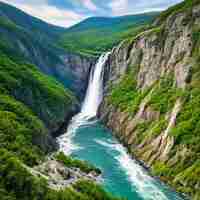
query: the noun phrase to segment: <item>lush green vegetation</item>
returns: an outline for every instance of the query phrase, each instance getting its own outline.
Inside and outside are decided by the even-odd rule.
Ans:
[[[199,0],[184,0],[184,1],[171,7],[165,11],[160,14],[159,18],[159,22],[161,23],[165,21],[168,16],[173,15],[177,13],[181,13],[180,12],[189,10],[194,6],[199,4],[200,3]]]
[[[173,75],[169,75],[166,77],[161,77],[159,81],[154,88],[153,92],[151,96],[151,100],[150,100],[149,104],[154,110],[158,111],[162,114],[163,114],[172,109],[177,98],[183,95],[183,91],[174,87],[173,86]]]
[[[78,168],[82,171],[86,173],[88,173],[92,171],[96,172],[98,174],[102,173],[101,172],[100,170],[88,163],[88,162],[75,159],[73,159],[70,157],[63,154],[65,153],[60,152],[60,153],[56,155],[56,159],[61,162],[65,164],[67,167]]]
[[[23,166],[21,162],[12,154],[5,150],[0,149],[0,191],[1,199],[6,200],[18,200],[16,199],[25,200],[41,200],[39,199],[48,200],[92,200],[90,199],[99,200],[119,200],[118,198],[114,198],[99,186],[89,181],[84,180],[80,181],[75,184],[70,188],[66,188],[65,190],[57,191],[48,188],[47,185],[46,180],[42,178],[32,176]]]
[[[64,89],[62,85],[61,85],[51,78],[44,75],[37,70],[36,67],[28,64],[17,63],[9,59],[7,56],[0,54],[0,146],[8,149],[13,152],[23,161],[27,164],[32,165],[37,164],[48,150],[53,148],[48,146],[48,132],[47,128],[51,127],[52,121],[56,122],[64,118],[64,114],[71,104],[74,98],[70,92]],[[63,109],[67,109],[64,112]],[[47,142],[41,142],[46,140]]]
[[[27,108],[24,104],[16,100],[12,97],[7,95],[0,94],[0,146],[5,148],[13,152],[22,160],[27,164],[32,165],[37,164],[41,160],[44,155],[44,152],[46,147],[42,147],[40,143],[34,145],[33,142],[35,137],[41,139],[47,137],[47,130],[41,120],[36,117],[31,110]],[[44,148],[43,151],[40,149]]]
[[[47,127],[50,127],[53,120],[58,121],[63,118],[64,113],[69,109],[69,107],[74,99],[70,91],[67,90],[60,84],[53,79],[44,75],[37,70],[35,66],[29,64],[17,63],[11,60],[5,55],[0,55],[0,83],[1,91],[4,91],[4,93],[14,96],[17,100],[21,101],[32,109],[35,114],[42,120],[44,121]]]
[[[88,200],[92,199],[97,200],[117,200],[97,185],[89,181],[80,181],[73,186],[62,191],[55,191],[49,188],[46,180],[42,178],[32,176],[25,165],[32,166],[39,164],[44,160],[46,154],[54,149],[49,133],[47,128],[51,128],[51,123],[59,120],[64,119],[64,114],[76,100],[73,96],[71,92],[67,90],[60,84],[53,79],[39,72],[35,66],[29,64],[19,63],[19,61],[15,62],[4,55],[0,53],[0,148],[0,195],[3,200],[38,200],[42,199],[47,200]],[[99,174],[100,170],[83,161],[75,160],[61,153],[55,158],[69,167],[76,167],[87,173],[94,171]]]
[[[128,16],[112,18],[104,18],[102,17],[90,18],[68,29],[62,36],[60,40],[59,44],[69,51],[75,52],[87,56],[97,56],[103,52],[110,50],[113,46],[117,44],[124,39],[137,35],[141,30],[145,29],[145,25],[149,23],[159,13],[147,13],[149,14],[144,14]]]
[[[133,71],[130,71],[122,77],[120,82],[112,88],[112,85],[111,88],[111,92],[108,98],[108,102],[112,104],[116,107],[120,108],[121,111],[126,111],[133,115],[134,115],[137,110],[139,105],[141,101],[146,95],[148,91],[142,92],[136,89],[136,79],[135,79],[137,72],[138,68],[139,67],[135,66]]]

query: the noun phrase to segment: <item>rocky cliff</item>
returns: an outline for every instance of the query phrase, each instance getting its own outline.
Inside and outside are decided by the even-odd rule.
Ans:
[[[166,11],[156,20],[151,28],[131,39],[125,41],[113,49],[109,58],[106,69],[105,78],[105,95],[104,100],[99,110],[99,114],[103,121],[116,135],[124,145],[128,147],[130,153],[136,158],[144,162],[150,169],[153,175],[159,176],[162,180],[176,188],[177,191],[189,194],[195,200],[200,199],[200,181],[199,177],[200,169],[200,136],[199,132],[200,116],[199,104],[200,100],[200,81],[199,77],[200,69],[200,6],[198,1],[194,1],[194,4],[189,1],[184,2]]]

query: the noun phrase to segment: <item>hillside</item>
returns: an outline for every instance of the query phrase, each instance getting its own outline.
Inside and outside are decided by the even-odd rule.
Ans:
[[[200,81],[199,77],[200,67],[200,1],[195,1],[187,0],[182,3],[170,8],[159,16],[155,21],[150,29],[137,35],[137,36],[124,41],[117,47],[112,50],[106,69],[105,84],[105,97],[100,109],[100,115],[106,126],[110,128],[124,145],[127,147],[131,155],[144,163],[150,170],[153,175],[157,176],[180,192],[188,194],[193,200],[200,200],[200,181],[199,177],[200,169],[200,136],[199,132],[200,116]]]
[[[14,7],[0,2],[0,51],[5,54],[10,58],[14,58],[20,61],[32,63],[38,67],[38,69],[46,74],[54,77],[66,87],[74,91],[78,97],[83,96],[86,87],[87,81],[87,76],[88,72],[94,61],[94,60],[70,53],[57,46],[56,45],[58,39],[66,29],[58,27],[46,23],[36,18],[29,15]],[[81,84],[84,82],[86,84]]]
[[[41,20],[32,16],[27,15],[27,14],[20,10],[14,7],[1,2],[0,3],[0,15],[15,23],[17,26],[22,27],[33,34],[34,35],[38,38],[40,39],[44,38],[44,39],[48,38],[50,41],[55,40],[66,30],[63,28],[59,27],[45,23]]]
[[[148,14],[131,15],[127,16],[108,18],[110,17],[91,17],[72,27],[67,29],[60,39],[59,44],[67,50],[88,56],[97,56],[103,52],[107,51],[120,42],[120,41],[137,33],[140,29],[145,28],[144,24],[145,25],[152,21],[158,13],[146,13]]]
[[[19,60],[6,55],[1,52],[0,55],[0,194],[1,200],[41,200],[39,199],[57,200],[61,199],[66,200],[70,199],[77,200],[89,200],[92,198],[96,200],[119,200],[118,198],[114,198],[93,181],[84,179],[87,174],[91,172],[99,173],[99,170],[85,162],[73,159],[62,154],[49,158],[48,155],[59,149],[53,134],[60,129],[63,125],[67,123],[72,116],[78,109],[78,102],[72,92],[64,88],[64,86],[52,78],[40,72],[37,67],[31,64],[25,63]],[[56,187],[64,183],[59,179],[55,176],[61,176],[65,183],[68,178],[72,178],[70,174],[76,174],[78,169],[81,173],[81,179],[79,174],[72,185],[58,190]],[[58,173],[52,177],[52,171],[55,171],[55,166]],[[43,165],[45,165],[45,171],[40,171]],[[52,180],[54,185],[50,184]],[[46,169],[48,169],[49,176]],[[53,163],[53,169],[51,169]]]

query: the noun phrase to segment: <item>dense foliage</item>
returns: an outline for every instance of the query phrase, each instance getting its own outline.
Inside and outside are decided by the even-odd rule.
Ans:
[[[159,23],[161,23],[165,21],[168,16],[173,15],[180,12],[185,11],[190,11],[190,9],[194,6],[199,4],[199,0],[184,0],[184,1],[171,7],[165,11],[163,11],[160,15],[158,19],[159,19]]]
[[[160,78],[159,82],[155,86],[153,90],[149,104],[154,110],[158,111],[162,114],[163,114],[172,109],[174,105],[174,104],[178,97],[183,95],[183,91],[174,87],[173,75],[168,75],[168,76]]]
[[[147,92],[148,91],[142,92],[140,92],[136,87],[137,65],[132,68],[135,70],[131,71],[130,71],[122,77],[121,78],[120,82],[112,88],[111,89],[111,93],[108,98],[108,102],[119,108],[120,108],[121,111],[126,111],[133,115],[134,115],[137,110],[141,100],[144,98]]]
[[[64,155],[64,153],[60,152],[60,153],[56,155],[56,159],[64,164],[65,166],[74,168],[78,168],[82,171],[86,173],[88,173],[92,171],[96,172],[98,174],[102,173],[101,172],[100,170],[93,166],[89,163],[85,161],[77,160],[79,159],[74,159],[69,156]]]
[[[44,75],[37,70],[35,66],[29,64],[17,63],[11,60],[5,55],[0,55],[0,83],[1,91],[7,94],[11,95],[16,99],[23,102],[25,104],[30,107],[33,111],[40,119],[44,121],[47,127],[50,127],[52,122],[55,120],[55,122],[60,120],[74,99],[70,91],[67,90],[60,84],[53,79]],[[57,106],[54,105],[57,104]]]
[[[49,128],[52,120],[60,120],[63,114],[62,108],[68,109],[74,99],[71,93],[64,89],[62,85],[61,85],[51,78],[44,75],[37,70],[36,67],[29,64],[18,63],[11,60],[5,55],[0,54],[0,137],[0,146],[8,149],[18,155],[18,157],[26,163],[30,165],[36,164],[43,157],[45,152],[52,148],[49,143],[48,132],[47,128]]]
[[[48,200],[92,200],[90,199],[99,200],[119,200],[118,198],[114,198],[99,186],[89,181],[84,180],[80,181],[75,184],[70,188],[66,188],[65,190],[57,191],[48,188],[47,185],[46,180],[42,178],[32,176],[17,158],[12,154],[5,150],[0,149],[0,193],[1,199],[6,200]]]

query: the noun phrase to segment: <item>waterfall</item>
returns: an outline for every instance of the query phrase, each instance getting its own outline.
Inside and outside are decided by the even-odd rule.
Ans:
[[[88,88],[86,94],[81,111],[82,115],[86,116],[87,118],[91,118],[96,116],[99,105],[101,103],[103,94],[103,83],[104,67],[109,55],[109,53],[106,53],[101,55],[94,69],[94,72],[92,69],[90,76]]]
[[[75,134],[76,134],[76,130],[81,126],[93,123],[93,121],[89,121],[89,119],[93,118],[97,115],[98,108],[102,100],[103,94],[103,83],[104,69],[107,59],[110,54],[109,52],[101,55],[96,64],[94,68],[94,69],[91,70],[88,87],[85,98],[83,102],[82,108],[80,113],[79,113],[73,117],[70,124],[69,124],[67,132],[63,135],[58,138],[58,142],[60,147],[60,150],[69,155],[70,154],[75,150],[79,148],[79,146],[73,143],[72,140]]]
[[[114,138],[111,139],[107,131],[100,127],[93,119],[96,115],[103,96],[103,84],[104,68],[108,58],[109,52],[100,56],[99,60],[91,71],[89,79],[88,87],[81,111],[73,117],[69,125],[66,133],[58,138],[58,142],[60,147],[60,151],[64,152],[67,155],[74,153],[84,158],[85,155],[86,160],[90,157],[93,161],[99,163],[96,165],[102,167],[104,179],[105,182],[110,188],[116,186],[119,191],[122,187],[121,193],[125,192],[130,198],[128,199],[161,200],[183,200],[175,194],[169,191],[168,188],[162,185],[155,179],[149,176],[148,172],[135,161],[128,153],[125,147],[124,147]],[[127,183],[127,190],[123,190],[126,186]],[[101,157],[101,159],[96,159],[96,157]],[[101,134],[99,131],[100,128]]]

